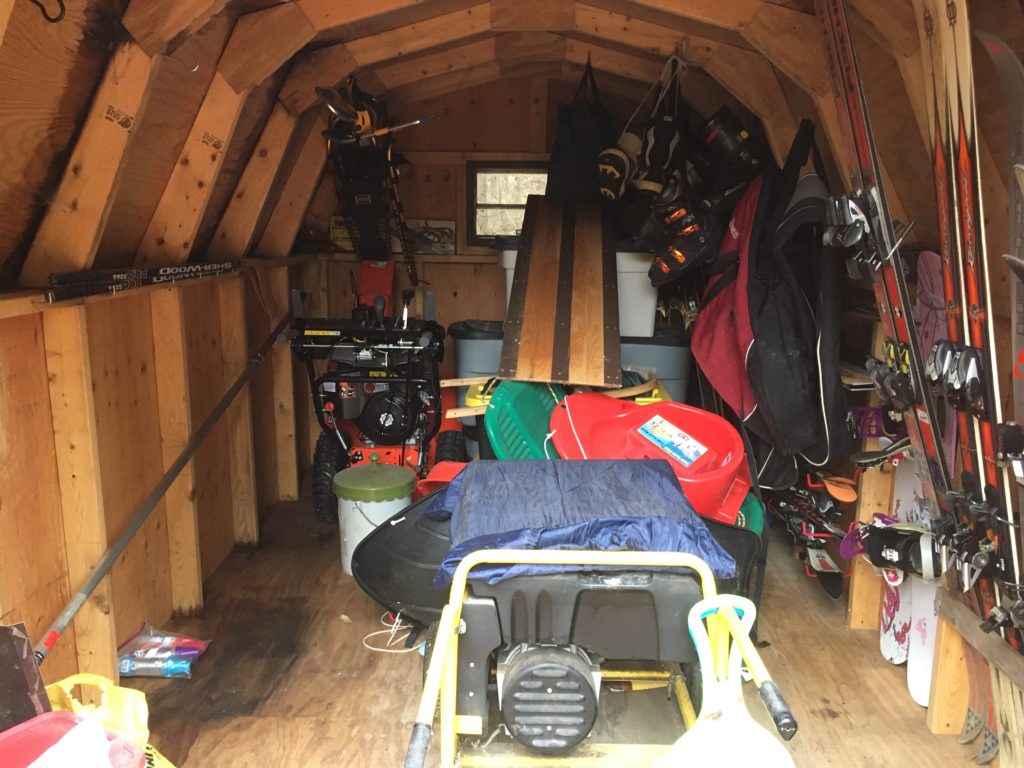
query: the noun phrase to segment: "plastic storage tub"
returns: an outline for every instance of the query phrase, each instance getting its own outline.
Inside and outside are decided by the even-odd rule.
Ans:
[[[334,490],[338,500],[338,508],[342,569],[351,576],[351,565],[352,555],[359,543],[382,523],[410,504],[416,481],[415,473],[404,467],[391,464],[380,464],[378,454],[371,454],[369,463],[347,468],[336,474],[334,478]]]
[[[653,334],[657,301],[657,289],[651,284],[648,274],[652,259],[650,253],[618,252],[616,256],[620,335],[627,337],[649,337]],[[507,242],[501,242],[498,250],[499,262],[506,273],[506,308],[509,304],[518,251],[516,247]]]
[[[660,383],[671,399],[680,402],[686,402],[693,358],[688,343],[688,336],[680,331],[661,333],[649,337],[638,336],[621,338],[621,360],[623,367],[629,367],[655,370]]]
[[[455,378],[493,377],[497,375],[503,338],[503,323],[499,321],[471,320],[452,323],[447,330],[454,352]],[[477,455],[479,435],[478,418],[474,416],[460,419],[467,441],[467,450],[471,456]],[[465,406],[468,387],[459,387],[457,391],[457,403],[459,407]]]

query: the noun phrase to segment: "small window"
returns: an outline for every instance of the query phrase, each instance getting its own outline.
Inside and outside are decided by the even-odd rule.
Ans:
[[[479,246],[490,246],[497,237],[518,235],[522,227],[527,197],[532,194],[544,195],[547,177],[547,166],[541,163],[472,161],[467,163],[468,209],[467,244]]]

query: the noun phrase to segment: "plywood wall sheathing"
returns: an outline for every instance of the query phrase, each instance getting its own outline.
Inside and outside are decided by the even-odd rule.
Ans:
[[[243,93],[259,85],[314,37],[316,32],[311,22],[295,4],[286,3],[242,16],[236,24],[230,40],[218,65],[218,70],[236,92]]]
[[[70,588],[62,518],[60,487],[55,457],[54,418],[62,418],[64,414],[52,412],[48,386],[43,321],[39,312],[0,321],[0,444],[0,553],[4,564],[0,571],[0,623],[24,622],[33,641],[37,642],[70,598]],[[78,671],[75,628],[73,624],[54,648],[41,672],[50,683]]]
[[[214,77],[198,114],[139,247],[135,262],[141,265],[184,263],[191,252],[200,223],[210,199],[214,185],[245,100],[245,95],[237,93],[219,72]]]
[[[173,48],[184,39],[197,31],[228,4],[228,0],[131,0],[121,20],[125,28],[146,52],[152,56]]]
[[[207,251],[207,260],[213,261],[242,258],[248,254],[275,179],[281,169],[281,163],[297,121],[282,103],[275,106],[242,173]]]
[[[51,273],[81,270],[91,267],[116,196],[138,125],[144,118],[153,82],[159,70],[162,57],[152,58],[136,43],[124,43],[117,51],[109,64],[64,173],[63,179],[36,233],[19,278],[21,286],[45,286]]]
[[[60,507],[69,586],[75,590],[83,584],[103,555],[108,541],[102,487],[85,309],[81,305],[45,311],[42,315],[46,355],[46,369],[52,415],[52,429],[60,492]],[[118,680],[117,645],[113,614],[111,578],[102,580],[74,619],[75,639],[79,670],[92,672]]]
[[[469,69],[495,61],[495,38],[488,38],[462,45],[449,47],[440,52],[404,59],[394,64],[377,67],[373,71],[387,90],[398,88],[455,71]]]

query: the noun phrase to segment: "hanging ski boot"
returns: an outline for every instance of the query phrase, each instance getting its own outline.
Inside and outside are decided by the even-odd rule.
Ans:
[[[616,200],[624,194],[628,185],[635,176],[637,169],[637,162],[641,147],[641,139],[635,134],[625,131],[620,137],[616,146],[606,149],[599,154],[597,159],[599,174],[599,189],[603,198],[610,200]]]

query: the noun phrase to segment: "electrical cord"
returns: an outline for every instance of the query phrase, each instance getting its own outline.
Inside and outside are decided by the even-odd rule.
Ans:
[[[59,11],[55,16],[51,16],[47,8],[41,0],[28,0],[39,9],[43,17],[48,23],[55,24],[63,20],[65,16],[65,5],[64,0],[56,0]]]
[[[372,632],[364,636],[362,640],[363,647],[375,652],[401,654],[419,651],[422,642],[407,648],[394,647],[404,642],[408,638],[410,633],[405,630],[412,630],[413,626],[402,621],[400,613],[392,617],[390,613],[385,612],[380,618],[380,623],[387,628]],[[386,646],[382,647],[371,643],[371,638],[377,637],[387,635]],[[398,633],[403,631],[406,633],[397,638]]]

